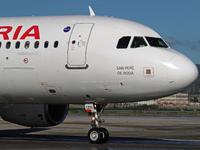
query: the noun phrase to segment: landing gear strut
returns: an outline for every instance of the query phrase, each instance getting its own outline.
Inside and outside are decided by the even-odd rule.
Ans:
[[[101,123],[104,122],[105,122],[105,120],[100,118],[100,115],[103,111],[106,105],[107,104],[100,104],[88,103],[86,104],[85,105],[85,109],[87,113],[88,113],[90,117],[91,115],[91,121],[92,119],[91,124],[92,128],[89,130],[88,134],[88,138],[89,142],[95,144],[102,143],[106,143],[108,141],[109,135],[109,131],[108,133],[107,129],[101,127]]]

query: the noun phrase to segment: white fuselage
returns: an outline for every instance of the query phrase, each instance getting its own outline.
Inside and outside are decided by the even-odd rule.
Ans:
[[[185,56],[174,50],[169,47],[155,47],[150,45],[145,37],[152,37],[161,38],[155,31],[145,26],[135,22],[125,20],[106,17],[72,16],[62,16],[58,17],[34,17],[0,18],[0,40],[1,44],[0,53],[0,103],[34,103],[57,104],[85,103],[91,101],[107,103],[116,102],[132,102],[153,99],[173,94],[182,90],[189,86],[196,80],[198,73],[196,66]],[[143,47],[131,48],[134,37],[143,37],[147,45]],[[130,38],[127,48],[117,48],[118,40],[126,35]]]

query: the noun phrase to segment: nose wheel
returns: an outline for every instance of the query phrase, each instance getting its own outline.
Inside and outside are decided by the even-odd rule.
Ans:
[[[95,144],[101,143],[105,143],[107,142],[109,138],[109,134],[107,130],[108,129],[102,128],[91,128],[88,133],[88,139],[90,143]]]
[[[87,113],[88,113],[91,118],[91,124],[92,128],[89,130],[88,135],[88,139],[90,143],[95,144],[102,143],[106,143],[108,141],[109,137],[109,131],[108,133],[107,129],[101,127],[101,123],[106,121],[104,121],[104,120],[100,118],[100,115],[103,111],[106,105],[107,104],[95,104],[91,103],[89,104],[85,104],[85,108]]]

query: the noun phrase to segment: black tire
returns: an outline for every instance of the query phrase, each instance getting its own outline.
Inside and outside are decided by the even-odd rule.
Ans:
[[[104,128],[100,128],[101,133],[102,131],[102,136],[101,143],[106,143],[107,142],[109,138],[109,134],[108,130]]]
[[[95,144],[101,143],[102,139],[102,133],[99,128],[93,128],[89,130],[88,135],[88,139],[90,143]]]

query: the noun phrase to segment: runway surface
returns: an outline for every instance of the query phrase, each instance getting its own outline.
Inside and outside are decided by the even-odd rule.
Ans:
[[[89,144],[86,136],[89,129],[91,128],[90,123],[90,117],[87,116],[87,114],[69,114],[65,121],[61,124],[57,126],[44,128],[33,128],[33,129],[21,126],[6,122],[0,119],[0,149],[49,149],[47,150],[56,149],[68,149],[79,150],[83,149],[100,150],[127,150],[131,149],[142,150],[158,150],[162,149],[166,150],[168,149],[172,150],[189,149],[200,149],[200,115],[192,116],[177,116],[155,115],[105,115],[101,117],[107,121],[103,125],[103,127],[107,128],[110,134],[110,138],[107,144]]]

